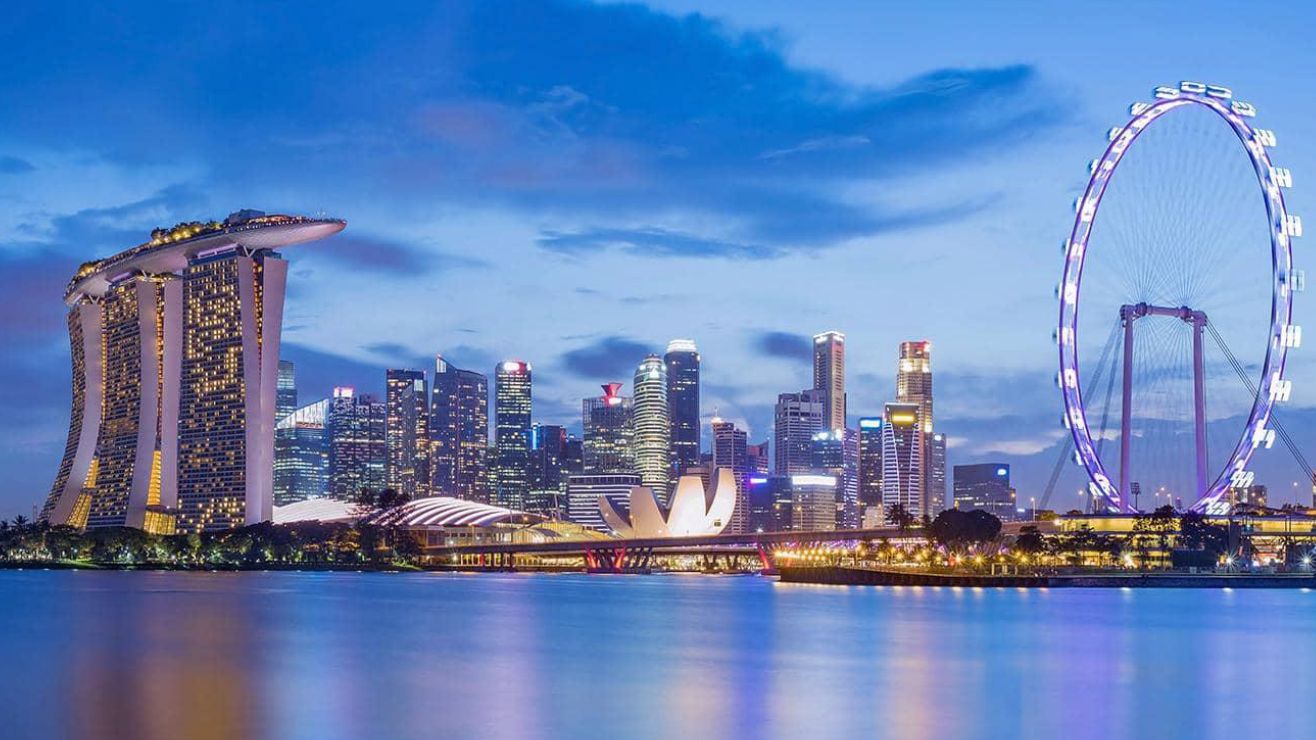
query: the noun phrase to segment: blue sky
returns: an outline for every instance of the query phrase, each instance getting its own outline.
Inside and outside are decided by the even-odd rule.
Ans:
[[[896,346],[908,337],[933,340],[939,427],[952,438],[951,462],[1013,461],[1021,491],[1039,490],[1056,456],[1058,406],[1049,340],[1060,251],[1088,162],[1104,146],[1104,132],[1155,85],[1196,78],[1231,85],[1281,137],[1276,156],[1296,173],[1291,210],[1315,215],[1304,172],[1316,179],[1316,104],[1301,85],[1316,76],[1316,57],[1305,37],[1316,10],[1299,3],[1197,4],[1188,19],[1181,3],[796,3],[792,2],[520,3],[268,3],[91,5],[19,0],[0,33],[0,260],[10,279],[0,297],[0,404],[7,410],[0,431],[0,516],[24,513],[44,497],[63,445],[67,415],[67,348],[59,290],[79,262],[140,242],[153,226],[222,215],[242,207],[344,216],[350,228],[332,241],[294,249],[284,339],[308,400],[337,383],[380,389],[385,366],[425,366],[438,350],[460,365],[486,371],[508,356],[534,363],[536,418],[578,424],[579,400],[607,380],[628,380],[635,362],[673,337],[695,337],[705,359],[705,411],[738,420],[765,439],[776,394],[809,385],[806,336],[833,327],[848,333],[851,412],[874,413],[892,396]],[[1276,450],[1258,468],[1275,487],[1286,488],[1298,469]],[[1305,447],[1316,426],[1303,408],[1290,410],[1290,429]],[[1312,365],[1293,364],[1299,408]]]

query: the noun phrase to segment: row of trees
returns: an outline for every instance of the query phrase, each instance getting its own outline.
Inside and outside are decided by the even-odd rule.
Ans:
[[[200,567],[243,567],[317,565],[365,565],[376,567],[417,562],[423,550],[415,538],[403,530],[366,523],[301,523],[282,525],[266,523],[224,531],[195,534],[156,535],[128,527],[99,528],[82,531],[66,526],[51,527],[43,523],[30,523],[20,516],[11,522],[0,521],[0,563],[77,563],[113,566]]]

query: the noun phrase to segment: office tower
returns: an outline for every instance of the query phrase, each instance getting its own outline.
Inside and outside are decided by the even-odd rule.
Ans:
[[[526,508],[528,512],[559,518],[566,511],[562,501],[565,496],[566,476],[563,472],[564,457],[567,453],[567,434],[565,428],[559,425],[548,425],[536,423],[531,426],[529,456],[529,485],[530,493]]]
[[[583,453],[583,440],[573,435],[568,435],[564,443],[561,461],[561,470],[564,482],[566,476],[583,474],[584,470]]]
[[[748,455],[747,434],[732,423],[715,417],[712,421],[713,446],[712,453],[712,470],[726,468],[732,470],[736,486],[736,504],[727,533],[741,534],[749,531],[750,508],[748,499],[750,471]]]
[[[290,361],[280,360],[278,364],[276,395],[276,402],[275,421],[276,425],[286,417],[296,411],[298,399],[295,378],[295,371],[294,364]]]
[[[879,416],[858,419],[858,495],[862,524],[866,528],[883,526],[882,496],[882,420]]]
[[[490,501],[489,469],[486,463],[486,451],[488,447],[488,382],[486,376],[477,372],[455,368],[441,356],[436,356],[431,395],[429,430],[430,434],[430,493],[485,503]]]
[[[923,469],[921,473],[923,489],[921,496],[921,510],[934,517],[944,507],[945,491],[944,450],[940,453],[934,451],[933,383],[931,367],[931,343],[927,341],[907,341],[900,344],[900,357],[896,376],[897,388],[896,401],[900,403],[915,404],[919,407],[919,416],[924,447],[921,451]],[[936,474],[932,468],[939,455],[941,470]],[[935,486],[938,480],[941,486],[939,493]]]
[[[274,506],[282,506],[298,501],[325,496],[327,481],[328,456],[325,433],[329,401],[324,399],[295,410],[277,423],[275,429]]]
[[[814,389],[793,393],[780,394],[775,409],[774,417],[775,459],[774,472],[779,475],[807,474],[811,467],[811,444],[813,436],[824,429],[825,395],[822,391]]]
[[[429,425],[429,397],[423,370],[389,369],[386,373],[386,423],[385,432],[387,459],[386,485],[410,500],[428,495],[429,483],[428,463],[430,450]]]
[[[1004,463],[984,463],[982,464],[956,465],[953,469],[954,508],[964,511],[983,510],[996,516],[1003,521],[1017,520],[1015,492],[1010,483],[1010,466]]]
[[[858,437],[855,431],[844,429],[815,433],[811,443],[811,469],[815,473],[833,476],[836,480],[835,522],[837,528],[857,528],[861,515],[858,504],[858,470],[859,464]]]
[[[494,501],[498,505],[515,510],[524,510],[529,487],[528,474],[529,457],[528,453],[532,399],[532,369],[528,363],[513,360],[500,363],[496,368],[495,381],[495,468],[496,484]]]
[[[387,452],[385,438],[386,416],[386,404],[367,394],[356,394],[352,387],[336,387],[329,403],[326,420],[326,435],[328,447],[328,496],[340,500],[355,500],[365,488],[376,495],[386,487]]]
[[[924,472],[923,455],[926,448],[918,403],[886,403],[884,409],[882,432],[882,458],[883,462],[882,499],[884,509],[888,514],[892,507],[899,504],[909,513],[917,517],[924,516]]]
[[[629,498],[632,487],[641,485],[640,477],[635,474],[614,474],[586,474],[569,476],[567,484],[568,518],[575,523],[601,531],[606,532],[610,529],[604,521],[600,509],[599,496],[605,496],[619,512],[629,513]]]
[[[636,472],[633,444],[634,432],[632,399],[619,394],[622,383],[607,383],[602,386],[604,393],[599,397],[583,399],[582,406],[583,438],[582,447],[582,466],[584,474],[626,473]]]
[[[847,425],[846,416],[845,365],[845,335],[836,331],[828,331],[813,336],[813,387],[822,392],[824,407],[822,428],[826,430],[845,429]]]
[[[749,488],[748,497],[750,510],[748,526],[750,532],[768,532],[789,529],[789,504],[790,492],[789,477],[771,476],[765,474],[752,474],[749,480]],[[782,517],[779,512],[784,501],[786,515]]]
[[[927,510],[932,517],[939,513],[947,508],[946,491],[946,436],[939,433],[933,433],[928,444],[929,461],[927,466],[926,481],[927,492],[926,496]]]
[[[643,485],[649,486],[653,490],[659,501],[665,504],[669,500],[670,446],[671,426],[667,394],[668,383],[666,366],[658,356],[650,354],[635,369],[633,387],[634,450],[636,471],[641,477]]]
[[[675,339],[668,344],[664,358],[667,374],[668,404],[670,408],[672,481],[677,481],[687,468],[698,464],[701,449],[700,372],[701,358],[692,339]]]
[[[747,466],[750,476],[766,476],[770,473],[769,442],[765,441],[755,445],[747,445],[746,450]]]
[[[837,528],[836,506],[838,478],[832,475],[818,474],[798,474],[790,476],[791,495],[790,518],[792,531],[831,531]]]
[[[53,525],[138,527],[157,532],[215,529],[267,521],[271,513],[278,357],[286,264],[272,249],[325,237],[342,229],[345,222],[239,211],[222,222],[188,223],[153,231],[151,240],[108,258],[82,264],[65,291],[73,368],[72,405],[66,449],[40,519]]]

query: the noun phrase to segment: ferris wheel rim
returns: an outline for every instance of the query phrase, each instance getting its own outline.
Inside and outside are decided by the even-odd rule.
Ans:
[[[1292,239],[1301,233],[1290,218],[1282,191],[1292,180],[1286,169],[1282,178],[1271,161],[1266,148],[1275,144],[1272,132],[1254,128],[1243,119],[1256,113],[1250,105],[1232,100],[1232,93],[1225,88],[1186,82],[1175,88],[1157,87],[1155,102],[1133,104],[1130,119],[1120,128],[1111,130],[1110,142],[1100,159],[1093,161],[1092,173],[1076,207],[1075,220],[1065,247],[1065,264],[1059,289],[1059,317],[1056,335],[1060,370],[1057,380],[1062,392],[1065,412],[1064,421],[1070,432],[1078,461],[1086,469],[1092,494],[1121,512],[1134,513],[1133,503],[1111,481],[1088,428],[1078,361],[1078,316],[1081,305],[1081,284],[1087,249],[1105,191],[1124,156],[1140,135],[1165,113],[1184,106],[1202,106],[1212,111],[1227,123],[1247,153],[1263,195],[1269,226],[1271,261],[1271,310],[1270,333],[1256,393],[1245,425],[1228,458],[1204,491],[1196,491],[1192,510],[1206,510],[1221,497],[1238,475],[1248,476],[1246,469],[1259,440],[1263,439],[1276,399],[1276,384],[1289,383],[1283,376],[1292,337]]]

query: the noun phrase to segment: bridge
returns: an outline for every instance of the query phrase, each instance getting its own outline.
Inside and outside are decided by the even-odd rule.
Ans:
[[[705,569],[721,569],[751,571],[775,571],[775,552],[781,548],[810,549],[833,545],[840,549],[849,544],[886,539],[897,544],[920,543],[926,540],[917,528],[902,530],[896,527],[883,528],[764,532],[683,537],[548,541],[540,542],[429,546],[425,548],[426,561],[434,565],[475,570],[501,570],[532,569],[555,563],[561,568],[607,573],[644,572],[654,567],[657,558],[696,557]],[[1054,522],[1003,522],[1001,535],[1016,536],[1024,526],[1036,526],[1043,531],[1053,531]]]

